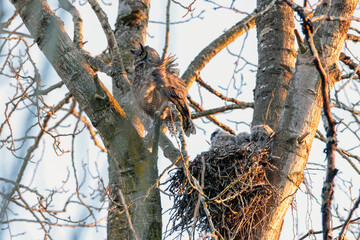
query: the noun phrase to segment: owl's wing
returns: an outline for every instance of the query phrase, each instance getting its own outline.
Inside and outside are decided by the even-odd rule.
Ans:
[[[142,110],[146,113],[152,118],[155,116],[155,112],[160,110],[165,101],[163,95],[158,91],[157,84],[153,75],[151,69],[144,69],[140,72],[135,74],[134,80],[132,84],[132,90],[134,94],[136,100]]]
[[[178,77],[177,76],[166,71],[165,65],[161,65],[160,67],[155,68],[152,74],[158,88],[163,94],[169,98],[169,100],[172,98],[182,98],[180,99],[186,100],[187,94],[186,86],[184,82]]]
[[[176,108],[180,113],[183,119],[183,127],[186,134],[188,137],[191,133],[195,134],[196,130],[191,120],[191,115],[190,110],[187,103],[187,91],[184,82],[179,78],[177,76],[167,72],[164,64],[160,67],[155,69],[153,75],[158,87],[157,87],[159,91],[166,99],[174,104]]]

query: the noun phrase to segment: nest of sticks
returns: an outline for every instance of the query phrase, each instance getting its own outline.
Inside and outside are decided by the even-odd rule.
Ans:
[[[174,205],[171,210],[170,219],[170,225],[172,223],[170,234],[176,231],[187,232],[194,232],[195,229],[203,235],[211,233],[216,235],[221,239],[249,239],[254,233],[254,229],[258,227],[262,223],[266,216],[269,201],[276,201],[276,191],[269,183],[266,177],[266,171],[275,169],[270,163],[270,157],[269,148],[258,147],[253,142],[244,148],[237,145],[224,146],[204,152],[197,156],[188,166],[188,172],[181,168],[174,169],[170,173],[169,184],[167,189],[174,197]]]

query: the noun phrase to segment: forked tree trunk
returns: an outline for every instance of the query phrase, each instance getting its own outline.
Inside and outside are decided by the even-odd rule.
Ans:
[[[117,101],[112,96],[105,87],[95,83],[95,74],[63,28],[63,24],[50,9],[45,0],[12,0],[13,4],[36,42],[76,100],[98,130],[109,153],[109,180],[112,201],[110,205],[108,223],[108,239],[134,239],[134,230],[139,239],[161,239],[161,209],[159,192],[155,187],[148,195],[148,189],[154,184],[157,177],[157,161],[144,146],[140,125],[133,125],[135,121],[128,109],[130,102],[129,89],[115,82],[113,91]],[[312,63],[313,59],[309,52],[297,54],[297,61],[293,75],[294,61],[293,11],[282,2],[276,4],[274,8],[257,21],[258,35],[259,66],[255,94],[255,104],[253,124],[267,124],[274,128],[276,133],[273,144],[274,164],[279,170],[269,173],[269,179],[274,186],[279,189],[280,204],[273,207],[262,228],[257,231],[253,239],[279,239],[283,219],[296,191],[303,180],[305,166],[320,118],[321,100],[319,74]],[[124,63],[124,68],[131,80],[132,71],[130,50],[138,41],[143,42],[145,38],[150,1],[120,0],[118,17],[116,27],[116,36]],[[319,28],[316,32],[315,41],[317,48],[321,50],[322,63],[328,71],[331,87],[341,74],[337,68],[338,59],[351,21],[342,19],[341,21],[319,21],[314,25]],[[333,17],[352,17],[358,0],[332,0],[330,6],[325,4],[319,6],[314,17],[329,13]],[[129,207],[130,218],[123,211],[123,201],[120,196],[119,189],[123,193],[125,202]],[[105,100],[95,99],[94,95],[100,93],[105,96]],[[262,1],[258,0],[258,6],[266,5],[270,0]],[[302,143],[298,141],[305,133],[309,133]],[[129,226],[130,219],[134,229]]]
[[[286,98],[288,89],[288,85],[293,73],[295,67],[296,51],[294,47],[294,18],[292,9],[284,2],[277,2],[268,12],[256,19],[258,58],[258,67],[256,81],[256,87],[254,93],[254,111],[252,125],[265,124],[274,129],[276,126]],[[263,9],[270,4],[273,0],[258,0],[257,5],[258,9]]]
[[[134,235],[129,223],[131,217],[132,227],[137,235],[138,239],[161,239],[161,209],[159,192],[155,187],[149,194],[148,191],[157,178],[157,162],[144,146],[143,140],[140,136],[138,131],[131,122],[131,114],[125,113],[125,105],[120,106],[114,98],[104,86],[96,81],[97,77],[91,68],[66,32],[60,19],[56,17],[45,0],[25,0],[19,1],[13,0],[12,2],[35,41],[73,96],[98,130],[108,151],[109,157],[109,182],[112,200],[109,211],[108,226],[108,239],[135,239]],[[129,1],[143,7],[143,12],[146,16],[145,27],[147,20],[149,3],[145,4],[138,1]],[[119,194],[120,188],[123,194],[125,202],[129,207],[130,219],[123,210],[123,202]],[[139,29],[139,34],[144,36],[144,29]],[[124,61],[127,65],[125,69],[131,69],[128,61]],[[103,98],[94,98],[95,94],[100,94]],[[130,15],[139,13],[130,11]],[[128,40],[121,40],[120,45]],[[128,93],[130,89],[122,89]],[[146,202],[143,200],[147,196]]]
[[[296,64],[295,71],[290,81],[286,100],[275,130],[276,135],[273,144],[273,156],[274,163],[279,171],[269,172],[269,180],[279,191],[279,204],[273,207],[271,212],[263,227],[256,232],[258,233],[253,239],[262,239],[266,240],[279,238],[284,216],[299,186],[302,182],[304,178],[304,171],[314,137],[319,123],[322,104],[322,98],[320,88],[320,77],[313,63],[313,58],[308,50],[305,54],[298,53]],[[337,67],[339,57],[351,20],[320,21],[315,23],[315,28],[319,27],[314,39],[317,49],[321,49],[322,63],[328,73],[331,88],[334,85],[335,81],[339,80],[340,72]],[[358,0],[332,0],[330,6],[326,4],[319,5],[315,13],[314,17],[323,15],[329,13],[329,16],[336,17],[349,17],[353,15]],[[299,139],[307,133],[309,134],[300,143]],[[273,65],[280,64],[274,61]]]
[[[107,231],[109,240],[130,239],[135,239],[134,234],[130,227],[128,219],[122,208],[113,208],[122,204],[119,194],[120,189],[124,195],[127,206],[130,204],[129,211],[132,224],[137,235],[138,239],[160,240],[162,232],[161,229],[162,224],[160,195],[158,189],[154,187],[145,201],[144,198],[147,194],[147,192],[156,181],[158,176],[157,167],[157,159],[151,157],[151,153],[144,148],[143,140],[141,140],[142,144],[142,148],[138,148],[131,140],[128,149],[124,149],[126,153],[123,158],[118,158],[109,161],[109,184],[111,188],[113,198],[109,208],[108,222]],[[144,44],[146,35],[150,2],[146,0],[119,0],[118,15],[115,28],[115,35],[120,49],[125,70],[130,81],[132,81],[133,69],[132,65],[133,57],[130,50],[139,47],[138,42]],[[113,93],[115,97],[128,114],[140,135],[142,135],[143,128],[137,117],[131,114],[133,110],[133,104],[130,89],[125,86],[119,86],[119,83],[113,81]],[[135,160],[131,155],[137,156]]]

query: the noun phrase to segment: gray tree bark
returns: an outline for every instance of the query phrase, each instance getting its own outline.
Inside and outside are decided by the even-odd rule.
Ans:
[[[144,142],[141,138],[142,148],[138,149],[135,144],[133,154],[138,155],[142,155],[139,160],[124,159],[118,158],[109,162],[109,183],[112,190],[113,202],[110,204],[109,209],[116,207],[121,201],[118,194],[119,188],[124,193],[126,204],[134,203],[129,209],[132,222],[139,239],[161,239],[161,229],[162,224],[160,195],[157,188],[153,188],[145,201],[144,198],[151,186],[155,183],[158,176],[157,167],[157,159],[151,157],[151,153],[144,149]],[[129,49],[137,49],[140,43],[144,44],[146,35],[150,2],[146,0],[119,0],[118,14],[115,29],[115,36],[121,52],[123,67],[131,83],[133,72],[132,62],[133,56]],[[109,212],[108,225],[108,239],[134,239],[134,235],[131,230],[129,225],[129,221],[124,213],[119,213],[124,210],[120,208],[116,208]],[[113,93],[116,99],[128,114],[131,121],[141,136],[143,136],[144,128],[137,115],[134,111],[136,104],[132,102],[131,89],[127,86],[122,85],[114,79],[113,82]]]
[[[161,210],[159,192],[155,187],[148,196],[148,189],[154,184],[157,177],[156,160],[144,146],[141,124],[128,106],[130,102],[129,86],[123,85],[114,78],[114,97],[98,80],[93,70],[65,31],[62,23],[51,10],[45,0],[25,0],[21,1],[11,0],[33,38],[76,100],[98,130],[108,151],[109,157],[109,175],[111,194],[111,201],[108,222],[108,239],[134,239],[134,235],[129,223],[130,220],[139,239],[161,239]],[[283,3],[276,3],[273,9],[257,20],[259,63],[255,93],[255,104],[253,124],[267,124],[274,128],[276,133],[273,145],[274,164],[279,170],[269,173],[269,179],[274,186],[279,189],[279,204],[274,206],[264,225],[257,233],[254,239],[279,239],[283,219],[294,194],[303,180],[303,173],[315,133],[320,119],[321,99],[319,75],[313,63],[313,59],[309,52],[298,54],[295,68],[294,63],[295,55],[293,29],[293,11]],[[132,69],[132,57],[129,50],[136,47],[137,42],[144,42],[146,31],[150,1],[120,0],[115,34],[121,53],[124,69],[131,81]],[[328,71],[331,87],[340,75],[337,66],[339,55],[350,24],[350,19],[318,21],[315,25],[317,29],[315,37],[316,47],[320,49],[324,65]],[[358,0],[332,0],[330,6],[326,4],[318,6],[315,17],[328,14],[333,17],[352,17]],[[190,86],[196,75],[202,67],[201,63],[196,69],[184,75]],[[124,195],[126,204],[129,205],[130,219],[125,214],[119,192],[120,188]],[[258,6],[264,6],[272,1],[258,1]],[[247,24],[254,26],[252,18]],[[103,98],[94,98],[95,94],[101,95]],[[225,46],[219,44],[218,51]],[[307,133],[303,141],[298,141]]]
[[[293,73],[295,66],[296,53],[294,45],[294,17],[292,9],[284,2],[277,2],[272,8],[263,15],[256,19],[258,58],[258,68],[256,80],[256,85],[254,93],[254,111],[252,125],[265,124],[274,129],[276,126],[285,101],[288,89],[288,85]],[[257,0],[257,6],[260,10],[271,4],[272,0]]]
[[[309,50],[303,54],[299,52],[297,56],[295,71],[290,81],[289,88],[283,109],[280,116],[275,132],[276,133],[273,144],[273,163],[279,169],[269,173],[269,180],[279,191],[279,198],[277,204],[272,208],[269,216],[261,230],[255,239],[279,239],[281,228],[285,214],[299,186],[304,178],[304,171],[314,137],[319,123],[322,104],[322,97],[320,87],[320,78],[313,62],[313,58]],[[319,51],[321,50],[322,63],[328,73],[330,81],[329,86],[333,86],[335,81],[339,80],[340,72],[337,67],[340,53],[350,24],[350,20],[345,18],[352,16],[358,1],[356,0],[332,0],[331,5],[325,4],[318,6],[316,11],[314,17],[325,15],[343,18],[342,20],[326,20],[315,23],[316,32],[314,38],[315,43]],[[306,135],[304,139],[301,138]]]
[[[161,239],[161,211],[159,191],[155,188],[148,195],[147,191],[154,183],[157,177],[157,162],[151,155],[144,146],[144,142],[124,111],[112,95],[97,78],[94,72],[84,58],[82,53],[77,48],[64,29],[63,24],[55,15],[44,0],[31,0],[17,1],[12,2],[26,26],[41,50],[52,65],[73,96],[98,130],[108,151],[110,161],[109,166],[110,184],[112,200],[111,207],[115,207],[109,212],[108,225],[108,239],[134,239],[134,235],[129,226],[129,220],[124,212],[119,213],[123,210],[118,190],[121,189],[125,196],[126,205],[132,204],[129,210],[132,223],[139,239]],[[94,98],[95,94],[102,96],[102,98]],[[146,201],[142,200],[147,196]]]

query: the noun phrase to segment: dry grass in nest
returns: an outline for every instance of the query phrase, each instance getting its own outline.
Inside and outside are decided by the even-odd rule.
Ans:
[[[192,232],[195,228],[204,235],[206,233],[216,233],[217,236],[224,239],[247,239],[254,233],[253,230],[261,223],[265,216],[267,203],[275,196],[275,191],[268,182],[265,171],[275,169],[269,162],[269,149],[258,148],[254,143],[250,143],[246,148],[234,145],[217,148],[203,153],[199,155],[189,164],[188,170],[188,177],[182,168],[175,169],[170,174],[169,185],[167,189],[174,197],[174,205],[171,211],[170,221],[173,225],[169,232],[181,231]],[[204,193],[200,195],[201,187]]]

